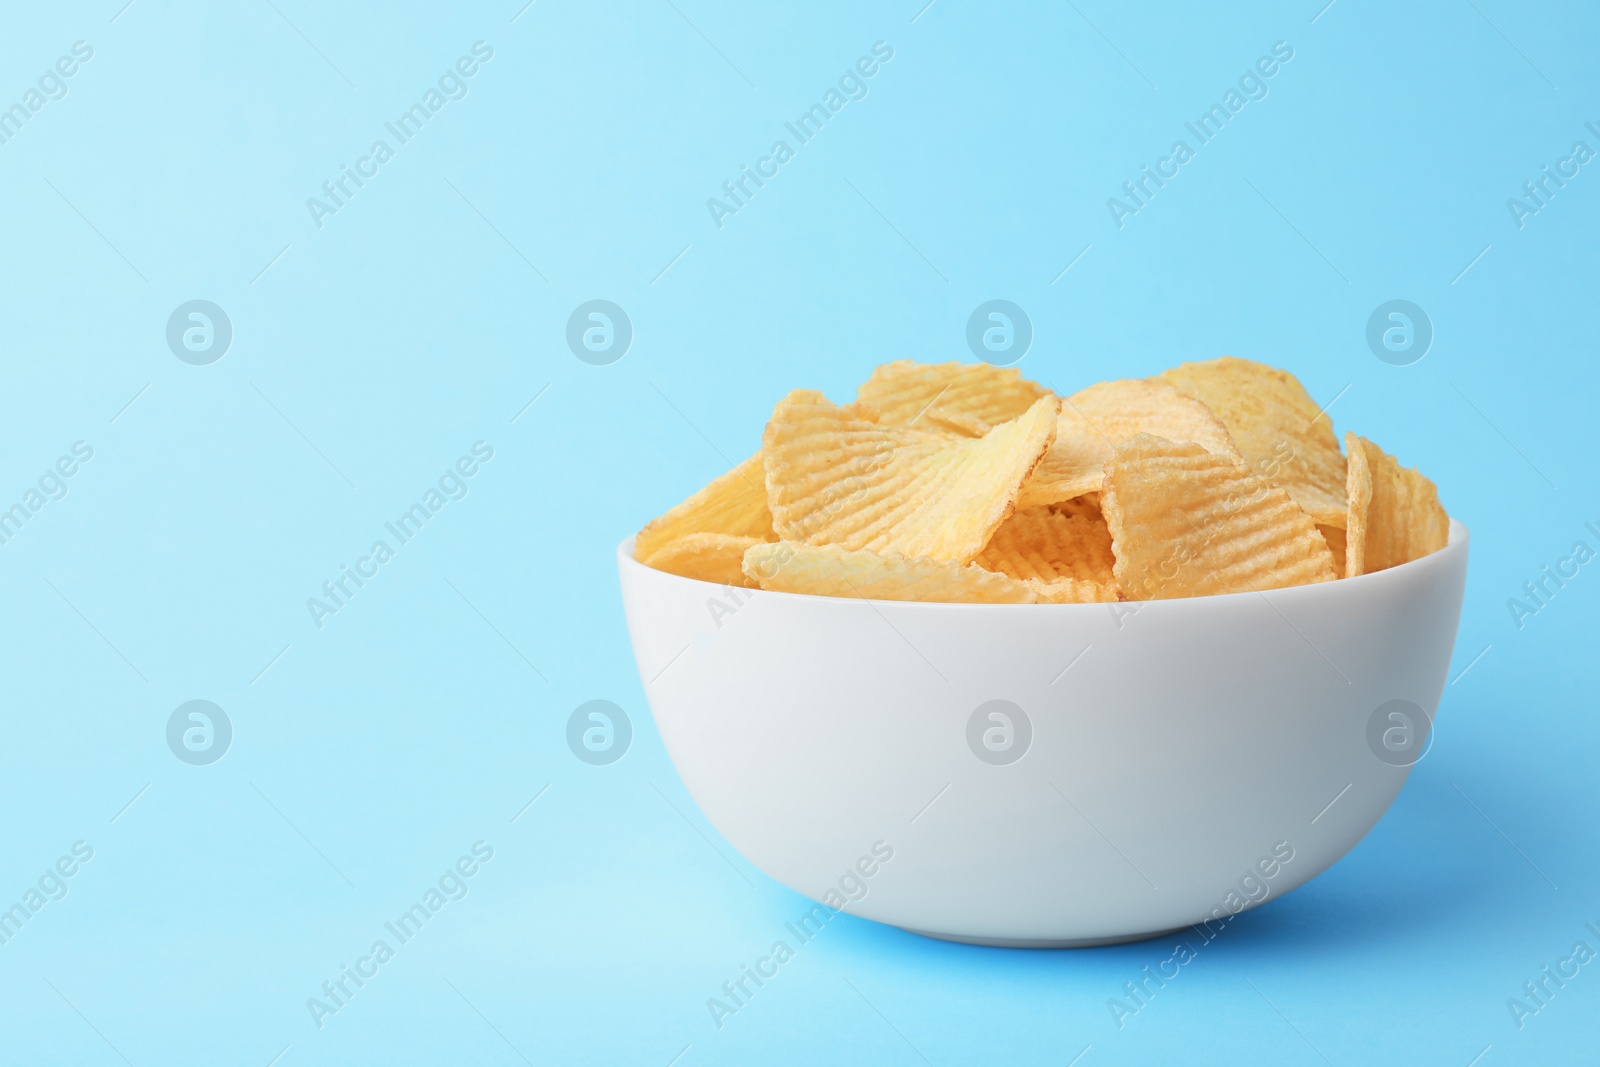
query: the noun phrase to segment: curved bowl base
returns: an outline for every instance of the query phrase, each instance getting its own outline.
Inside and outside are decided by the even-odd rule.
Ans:
[[[1462,606],[1469,537],[1455,522],[1447,548],[1408,563],[1359,577],[1259,592],[1112,604],[1010,605],[867,600],[730,588],[644,567],[626,541],[617,549],[620,582],[639,673],[663,744],[694,803],[729,845],[768,877],[824,906],[942,940],[1006,947],[1091,947],[1150,939],[1281,897],[1336,862],[1372,828],[1399,792],[1412,763],[1387,747],[1396,704],[1413,717],[1409,743],[1423,745],[1444,690]]]
[[[1130,943],[1163,937],[1189,929],[1186,925],[1168,929],[1100,938],[1054,940],[1050,939],[1014,939],[971,937],[939,933],[902,927],[906,932],[936,940],[987,947],[1022,949],[1055,949],[1103,947]]]

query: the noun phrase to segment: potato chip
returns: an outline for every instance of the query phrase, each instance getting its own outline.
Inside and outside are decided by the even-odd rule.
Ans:
[[[1287,490],[1292,498],[1320,524],[1343,528],[1346,523],[1345,462],[1329,421],[1296,378],[1286,371],[1230,356],[1208,361],[1186,363],[1156,376],[1207,405],[1223,423],[1251,469]]]
[[[1020,580],[1033,579],[1048,582],[1066,578],[1108,586],[1109,599],[1115,599],[1113,568],[1115,560],[1109,531],[1097,508],[1092,517],[1085,514],[1067,514],[1047,506],[1018,510],[1000,526],[976,561],[979,566]]]
[[[1449,518],[1440,504],[1434,483],[1413,468],[1405,468],[1371,441],[1347,431],[1344,439],[1349,456],[1348,496],[1348,540],[1345,569],[1346,577],[1375,572],[1417,559],[1445,547],[1449,532]]]
[[[1015,371],[981,364],[894,362],[877,368],[849,406],[834,405],[818,392],[797,389],[775,407],[759,452],[645,527],[636,538],[635,558],[662,571],[718,583],[822,595],[979,603],[1082,603],[1222,594],[1321,582],[1392,567],[1437,550],[1448,541],[1449,523],[1432,482],[1353,433],[1345,436],[1349,462],[1322,413],[1291,374],[1243,359],[1225,358],[1178,366],[1153,379],[1100,382],[1063,400]]]
[[[763,438],[768,499],[777,533],[783,539],[913,557],[971,562],[1014,509],[1017,493],[1053,438],[1059,402],[1052,395],[1037,400],[1020,417],[1000,425],[981,438],[959,438],[879,423],[870,405],[837,406],[815,391],[796,390],[776,406]]]
[[[765,543],[763,538],[709,533],[690,533],[671,540],[640,561],[647,566],[684,577],[736,586],[756,587],[756,583],[746,577],[742,570],[742,561],[746,550],[755,545]]]
[[[1069,499],[1100,489],[1105,465],[1116,445],[1141,432],[1176,441],[1192,441],[1213,452],[1238,455],[1223,423],[1203,404],[1163,382],[1133,379],[1103,382],[1087,388],[1063,400],[1054,443],[1025,487],[1018,506],[1026,508]]]
[[[756,538],[765,540],[774,538],[771,515],[768,508],[762,454],[758,453],[712,481],[702,489],[645,526],[636,537],[634,558],[642,562],[669,542],[690,533],[712,533]]]
[[[978,418],[958,412],[932,408],[916,421],[914,428],[959,437],[981,437],[994,427]]]
[[[1346,548],[1347,540],[1346,531],[1337,527],[1318,524],[1317,528],[1327,542],[1331,551],[1336,575],[1346,576]]]
[[[1367,527],[1373,488],[1369,459],[1358,436],[1346,431],[1346,445],[1349,450],[1347,461],[1347,511],[1345,577],[1359,576],[1365,570],[1365,548],[1367,537]]]
[[[744,554],[744,573],[766,590],[815,595],[902,601],[1005,604],[1050,603],[1093,603],[1117,598],[1102,584],[1065,578],[1047,583],[1032,579],[1020,580],[971,564],[948,560],[903,557],[842,548],[837,545],[812,546],[795,542],[757,543]]]
[[[1050,509],[1066,516],[1080,516],[1098,522],[1104,521],[1100,503],[1100,492],[1090,492],[1070,499],[1049,504]]]
[[[1117,557],[1114,572],[1123,595],[1134,601],[1261,590],[1333,580],[1336,576],[1329,546],[1305,511],[1281,488],[1256,475],[1237,457],[1209,453],[1198,444],[1173,442],[1142,434],[1119,446],[1107,468],[1101,502]]]
[[[968,364],[955,363],[924,364],[903,360],[880,365],[858,391],[857,400],[871,404],[879,413],[880,424],[904,426],[955,436],[981,437],[993,427],[1021,416],[1039,399],[1054,395],[1047,389],[1023,378],[1016,368],[998,368],[986,363]]]

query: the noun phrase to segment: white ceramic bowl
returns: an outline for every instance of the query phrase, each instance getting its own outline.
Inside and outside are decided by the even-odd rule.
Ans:
[[[691,796],[732,846],[773,878],[810,898],[873,920],[952,940],[1012,946],[1078,946],[1139,939],[1202,922],[1214,931],[1233,913],[1284,893],[1324,870],[1362,839],[1394,799],[1420,752],[1443,690],[1460,614],[1468,552],[1468,530],[1452,521],[1449,547],[1418,561],[1353,579],[1265,592],[1118,605],[965,605],[880,602],[739,590],[654,571],[631,559],[631,540],[618,548],[621,586],[635,657],[661,737]]]

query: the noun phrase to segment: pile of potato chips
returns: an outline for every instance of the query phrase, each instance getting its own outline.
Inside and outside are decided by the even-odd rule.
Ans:
[[[636,538],[635,558],[653,568],[705,581],[796,593],[892,600],[981,603],[1083,603],[1174,598],[1270,589],[1356,576],[1417,559],[1446,545],[1449,522],[1432,481],[1350,432],[1342,452],[1327,417],[1291,374],[1255,362],[1225,357],[1181,365],[1152,378],[1101,382],[1064,399],[1010,370],[982,364],[892,362],[878,367],[850,405],[837,406],[815,391],[795,390],[775,406],[760,451],[645,527]]]

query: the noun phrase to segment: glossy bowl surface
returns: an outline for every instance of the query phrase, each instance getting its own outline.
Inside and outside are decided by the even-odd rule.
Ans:
[[[1226,917],[1286,892],[1327,868],[1363,838],[1390,805],[1427,743],[1427,729],[1443,691],[1461,609],[1468,552],[1468,530],[1452,521],[1449,546],[1427,557],[1374,575],[1268,592],[1114,605],[966,605],[881,602],[740,590],[655,571],[631,559],[631,540],[618,548],[622,593],[636,660],[661,737],[686,787],[709,821],[747,859],[776,880],[821,903],[931,936],[987,944],[1063,947],[1131,940]]]

